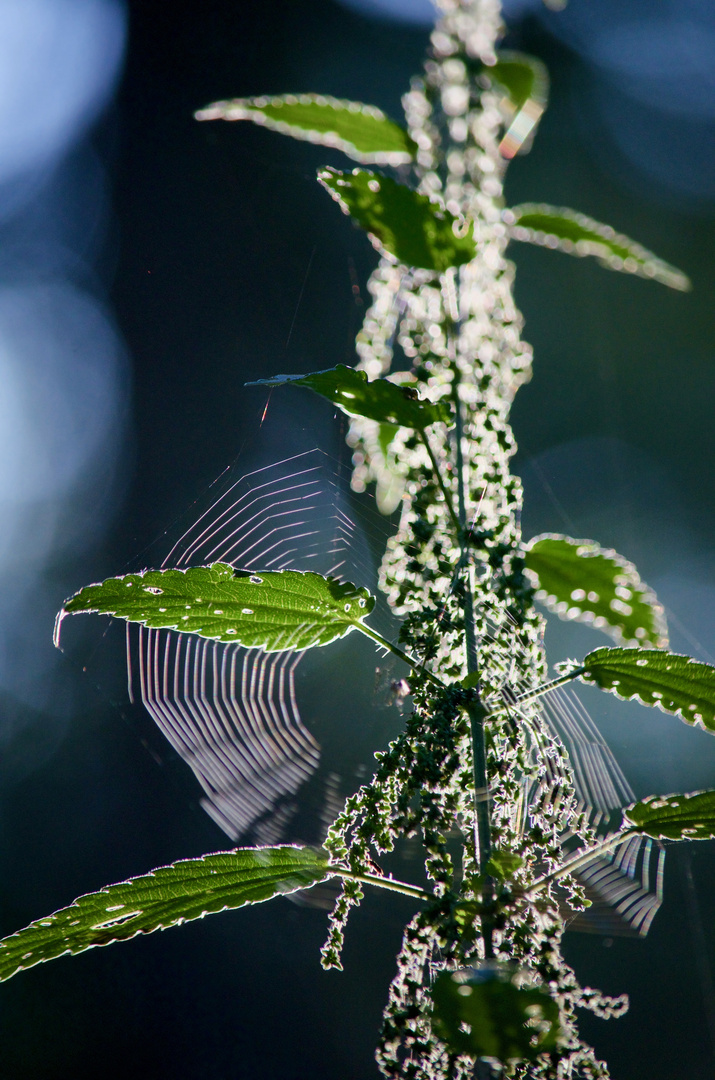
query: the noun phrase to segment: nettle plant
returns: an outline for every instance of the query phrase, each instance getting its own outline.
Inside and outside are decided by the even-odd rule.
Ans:
[[[620,914],[644,933],[658,904],[634,871],[666,840],[715,838],[715,791],[651,796],[622,810],[616,823],[585,798],[581,764],[549,721],[547,704],[562,685],[576,679],[715,731],[715,668],[668,651],[663,611],[630,562],[592,541],[549,534],[524,542],[520,534],[521,484],[508,467],[516,445],[507,419],[515,392],[531,375],[531,356],[512,297],[513,266],[504,257],[510,240],[524,241],[598,258],[607,266],[685,290],[686,277],[614,230],[575,212],[539,205],[504,208],[501,188],[506,164],[531,137],[546,103],[548,79],[540,62],[497,49],[501,29],[499,0],[443,0],[425,69],[405,97],[406,131],[372,107],[310,94],[221,102],[198,113],[198,119],[249,120],[293,137],[339,149],[365,169],[320,171],[318,180],[374,244],[382,258],[368,285],[373,301],[357,340],[358,365],[266,381],[319,393],[350,417],[356,491],[374,482],[379,509],[400,515],[383,560],[379,583],[402,622],[396,644],[369,623],[375,599],[362,585],[312,572],[219,563],[148,570],[85,587],[65,603],[58,619],[80,612],[101,612],[150,628],[226,643],[226,650],[298,654],[358,631],[408,665],[412,708],[398,737],[379,754],[374,777],[347,800],[320,848],[291,845],[243,847],[173,864],[89,895],[0,942],[0,978],[54,958],[337,879],[341,884],[323,953],[324,967],[339,967],[346,920],[368,886],[413,897],[419,909],[406,929],[376,1054],[385,1077],[603,1077],[608,1069],[578,1036],[575,1013],[580,1006],[605,1017],[621,1015],[628,1003],[582,987],[559,951],[566,919],[585,917],[590,901],[620,897]],[[536,599],[564,617],[590,622],[617,642],[562,665],[549,681]],[[405,883],[381,872],[375,861],[406,836],[421,840],[427,886]],[[396,345],[407,369],[389,373]]]

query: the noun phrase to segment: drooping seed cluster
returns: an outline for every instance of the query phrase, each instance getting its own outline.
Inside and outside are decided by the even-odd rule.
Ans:
[[[404,102],[409,130],[418,147],[415,174],[419,188],[474,225],[478,254],[469,264],[440,277],[382,260],[368,285],[373,299],[357,342],[359,365],[372,378],[386,375],[413,382],[425,398],[450,400],[461,416],[461,442],[441,424],[428,430],[430,453],[417,433],[354,420],[348,440],[354,449],[354,486],[359,490],[375,480],[379,505],[387,513],[400,506],[400,522],[383,560],[379,583],[402,618],[401,642],[448,685],[440,690],[415,671],[412,683],[414,709],[402,734],[380,755],[374,779],[350,798],[326,842],[333,857],[359,874],[368,871],[372,852],[390,852],[401,836],[420,836],[435,900],[408,925],[386,1011],[378,1061],[384,1076],[420,1079],[475,1076],[473,1060],[453,1057],[431,1030],[428,990],[437,970],[477,963],[484,954],[482,919],[491,925],[495,956],[532,973],[535,981],[546,985],[561,1008],[562,1045],[534,1062],[505,1065],[499,1076],[546,1078],[607,1076],[606,1068],[577,1036],[574,1009],[580,1005],[603,1015],[619,1014],[627,1004],[581,988],[559,951],[563,925],[559,904],[582,910],[585,898],[576,882],[527,902],[519,897],[540,875],[560,865],[564,833],[589,838],[589,826],[577,803],[566,752],[546,725],[537,706],[514,707],[514,696],[546,681],[541,627],[520,553],[521,484],[509,469],[515,445],[508,417],[515,392],[531,375],[531,348],[521,340],[522,321],[512,296],[513,266],[504,258],[507,238],[502,221],[503,162],[498,151],[502,115],[488,76],[501,28],[499,0],[438,0],[443,14],[432,36],[432,52],[423,78],[415,81]],[[514,871],[490,887],[479,874],[475,835],[474,782],[468,708],[471,693],[487,708],[486,751],[493,851],[517,857]],[[349,881],[338,903],[323,961],[328,966],[337,964],[349,907],[361,899],[360,887]],[[467,692],[460,683],[468,671],[466,641],[469,618],[478,643],[478,678]],[[460,468],[466,528],[458,528]],[[454,835],[462,840],[461,865],[452,858]],[[452,511],[436,479],[432,457],[437,462]]]

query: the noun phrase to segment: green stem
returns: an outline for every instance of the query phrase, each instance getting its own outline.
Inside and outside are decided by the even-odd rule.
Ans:
[[[477,689],[467,709],[470,721],[473,763],[475,822],[475,853],[480,873],[485,879],[485,899],[489,900],[493,891],[493,883],[485,871],[491,852],[490,814],[484,731],[484,720],[486,713]],[[459,531],[462,558],[467,574],[464,602],[465,636],[468,675],[478,675],[479,669],[470,564],[466,547],[466,502],[462,445],[462,404],[457,396],[456,407],[456,458],[458,485]],[[492,929],[488,922],[482,917],[482,933],[486,958],[493,957]]]
[[[332,866],[329,871],[340,877],[375,886],[420,900],[427,901],[434,899],[432,895],[424,889],[384,876],[369,874],[361,874],[338,867]]]
[[[565,684],[573,680],[585,672],[586,668],[580,667],[554,679],[531,690],[522,693],[511,700],[505,700],[505,705],[510,706],[519,705],[544,695]],[[492,716],[499,711],[496,707],[485,711],[485,718]]]
[[[585,851],[579,852],[555,870],[539,879],[527,890],[522,895],[529,898],[536,892],[582,868],[590,863],[594,858],[607,853],[622,844],[633,836],[638,835],[637,830],[626,830],[604,839]]]
[[[448,511],[453,524],[459,536],[461,529],[461,525],[453,506],[451,496],[444,483],[439,466],[438,462],[429,442],[429,440],[424,429],[416,429],[417,433],[429,456],[432,466],[434,477],[445,502]]]
[[[571,681],[585,672],[585,667],[579,667],[536,688],[525,692],[517,696],[514,700],[514,704],[519,704],[526,702],[543,695]]]
[[[370,627],[363,623],[357,623],[356,628],[361,632],[405,662],[414,670],[421,672],[430,682],[444,689],[445,685],[439,678],[431,672],[418,661],[407,654],[397,646],[392,643]]]

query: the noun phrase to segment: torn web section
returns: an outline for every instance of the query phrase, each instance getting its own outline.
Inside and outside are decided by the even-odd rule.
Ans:
[[[607,936],[645,937],[663,899],[662,883],[665,853],[663,846],[644,836],[635,836],[626,841],[608,855],[599,856],[579,871],[577,875],[591,906],[568,920],[568,929]],[[567,749],[577,795],[599,835],[606,836],[620,826],[620,809],[636,801],[635,794],[608,745],[575,692],[562,687],[541,698],[542,711],[549,725]]]
[[[321,746],[302,721],[296,693],[296,670],[304,654],[293,652],[268,653],[173,632],[127,626],[127,641],[130,693],[138,692],[149,714],[183,760],[191,767],[203,790],[202,806],[233,841],[242,838],[269,844],[285,839],[320,842],[339,805],[335,806],[335,775],[318,776]],[[317,448],[240,476],[227,473],[210,490],[207,508],[200,510],[163,559],[162,567],[186,567],[222,561],[244,570],[305,570],[373,586],[376,573],[366,533],[371,524],[357,524],[347,480],[338,462]]]

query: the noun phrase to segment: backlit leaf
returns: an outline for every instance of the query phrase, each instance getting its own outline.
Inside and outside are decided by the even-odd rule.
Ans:
[[[523,204],[504,211],[502,215],[509,235],[513,239],[548,247],[579,256],[595,255],[606,268],[635,274],[658,281],[670,287],[685,291],[692,287],[687,276],[630,239],[617,233],[610,227],[572,210],[540,204]]]
[[[506,881],[513,877],[515,873],[525,865],[525,860],[519,856],[507,851],[500,851],[499,849],[493,848],[489,859],[486,866],[486,874],[501,881]]]
[[[245,385],[258,385],[277,386],[287,384],[309,388],[334,403],[349,416],[366,418],[382,424],[386,423],[421,430],[437,421],[451,422],[451,411],[446,403],[434,403],[420,399],[411,387],[396,384],[386,379],[378,379],[368,382],[366,372],[342,365],[335,368],[306,375],[280,375]]]
[[[459,219],[428,198],[389,178],[362,169],[348,173],[326,168],[318,173],[319,180],[346,213],[351,215],[366,232],[377,249],[408,266],[421,268],[438,273],[467,263],[474,257],[476,249],[472,222]]]
[[[715,838],[715,791],[710,790],[688,794],[680,794],[664,796],[650,796],[625,810],[623,817],[639,831],[657,839],[690,840],[706,840]]]
[[[370,163],[395,166],[408,163],[413,159],[417,147],[404,129],[387,118],[381,110],[373,106],[312,94],[288,95],[219,101],[195,113],[197,120],[246,120],[297,139],[340,150],[352,159],[365,164]]]
[[[180,861],[157,869],[146,875],[106,887],[75,900],[73,904],[33,923],[0,941],[0,980],[6,980],[19,971],[48,960],[160,930],[213,913],[257,903],[311,886],[329,877],[328,862],[324,852],[305,847],[280,846],[260,848],[243,848]]]
[[[544,534],[532,539],[526,547],[525,564],[537,588],[536,598],[561,617],[588,623],[608,633],[620,643],[647,645],[659,648],[667,647],[667,630],[662,608],[652,590],[641,581],[634,565],[612,550],[602,548],[592,540],[575,540],[564,535]]]
[[[212,566],[162,570],[130,574],[85,587],[66,602],[58,618],[56,642],[60,623],[65,614],[88,612],[109,614],[153,628],[168,628],[246,647],[260,647],[266,651],[299,650],[328,644],[355,629],[371,611],[375,602],[366,589],[313,573],[289,570],[251,572],[237,571],[230,565],[215,562]]]
[[[492,1057],[503,1063],[512,1060],[533,1060],[538,1054],[556,1048],[560,1031],[558,1005],[542,986],[524,985],[521,972],[507,964],[486,961],[478,967],[454,971],[442,971],[432,989],[433,1009],[433,1028],[453,1053],[479,1057]]]
[[[585,670],[579,677],[585,682],[594,684],[624,699],[637,699],[646,705],[657,706],[664,711],[678,715],[685,721],[715,732],[715,668],[686,656],[665,651],[618,648],[601,648],[587,655],[581,664]]]

